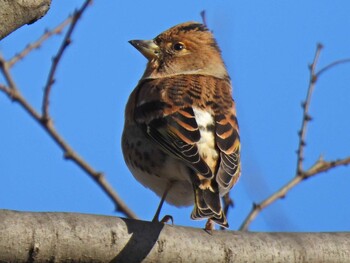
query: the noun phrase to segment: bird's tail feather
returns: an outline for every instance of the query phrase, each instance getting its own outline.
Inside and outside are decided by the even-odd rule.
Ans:
[[[223,210],[222,209],[220,197],[219,193],[214,192],[209,188],[205,189],[195,188],[195,201],[194,208],[191,215],[191,219],[197,220],[207,218],[212,220],[216,223],[223,227],[228,228],[227,220]]]

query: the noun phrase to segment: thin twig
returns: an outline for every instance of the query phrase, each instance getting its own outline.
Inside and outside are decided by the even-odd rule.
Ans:
[[[320,157],[318,161],[309,169],[302,174],[302,179],[305,179],[320,173],[329,171],[331,169],[335,167],[342,166],[346,166],[350,164],[350,157],[344,158],[345,159],[340,159],[333,161],[324,161],[323,158]]]
[[[1,53],[0,54],[0,70],[2,71],[6,81],[8,84],[10,89],[15,89],[16,85],[15,86],[14,81],[10,73],[9,72],[9,66],[5,59],[3,57]]]
[[[200,13],[200,15],[202,19],[202,23],[206,26],[207,26],[206,15],[206,11],[204,10],[203,9]]]
[[[46,85],[45,85],[42,105],[42,109],[43,121],[49,122],[49,99],[52,88],[53,85],[55,81],[54,77],[59,63],[61,59],[64,52],[71,42],[71,36],[81,16],[88,6],[92,1],[93,0],[86,0],[80,9],[76,10],[73,15],[71,19],[71,23],[69,28],[60,47],[56,56],[54,56]]]
[[[346,58],[348,59],[343,59],[335,61],[329,64],[320,70],[314,75],[318,78],[319,78],[321,74],[322,74],[331,68],[332,68],[338,65],[348,63],[350,62],[350,58]]]
[[[234,203],[231,197],[230,196],[229,192],[227,193],[222,197],[223,201],[223,209],[226,216],[228,215],[228,212],[230,207],[232,208],[234,207]]]
[[[317,175],[323,172],[326,172],[333,168],[341,166],[345,166],[350,164],[350,157],[346,157],[348,158],[341,159],[334,161],[329,161],[327,162],[320,159],[308,170],[304,172],[301,176],[296,176],[286,184],[277,191],[267,198],[258,204],[253,204],[253,208],[240,227],[239,230],[243,231],[247,231],[250,224],[262,210],[273,203],[277,200],[285,197],[288,192],[302,181],[307,178]]]
[[[13,81],[12,84],[8,83],[9,87],[8,89],[5,85],[0,85],[0,90],[4,92],[12,100],[19,103],[35,121],[41,125],[55,142],[60,146],[64,153],[64,158],[71,160],[75,163],[91,177],[104,191],[112,200],[116,206],[116,210],[124,214],[130,218],[137,218],[136,214],[127,207],[127,206],[109,184],[102,173],[96,171],[72,149],[69,145],[61,136],[54,127],[52,122],[42,122],[42,117],[27,101],[20,93],[15,83]],[[10,75],[7,68],[5,71],[2,67],[2,71],[4,75]]]
[[[89,175],[103,190],[111,199],[115,205],[117,211],[122,213],[128,217],[131,218],[137,219],[136,214],[130,209],[128,207],[108,183],[105,177],[102,173],[96,171],[72,149],[57,131],[51,121],[43,121],[43,116],[35,110],[21,94],[16,84],[11,75],[10,71],[9,62],[5,61],[0,53],[0,70],[4,76],[7,83],[7,87],[5,84],[0,84],[0,91],[4,92],[12,101],[18,102],[21,107],[40,125],[59,146],[63,150],[65,158],[71,160]],[[85,10],[85,8],[92,0],[87,0],[80,10]],[[75,18],[79,20],[79,17]]]
[[[7,93],[8,87],[2,84],[0,84],[0,90],[5,93],[7,94],[8,92]]]
[[[223,210],[226,217],[228,216],[228,213],[231,207],[232,209],[234,206],[234,202],[230,196],[229,192],[227,193],[222,197],[223,205]],[[221,230],[225,230],[225,228],[224,227],[220,227]]]
[[[8,61],[8,65],[10,68],[19,61],[25,57],[32,51],[39,48],[42,44],[52,36],[56,34],[60,34],[65,27],[71,23],[72,18],[71,16],[67,18],[62,22],[62,23],[57,26],[53,30],[47,31],[36,41],[30,44],[24,49],[13,57]]]
[[[350,62],[350,59],[339,60],[331,63],[316,73],[316,68],[322,47],[321,43],[317,47],[313,62],[310,66],[310,76],[309,85],[305,102],[302,103],[303,115],[301,129],[299,132],[299,143],[297,153],[297,168],[295,177],[277,191],[258,204],[254,204],[252,209],[240,227],[240,230],[244,231],[248,230],[250,224],[262,210],[273,203],[277,200],[284,197],[291,189],[307,178],[317,175],[323,172],[327,172],[333,168],[350,164],[350,157],[333,161],[325,161],[321,158],[318,159],[312,167],[305,171],[303,168],[304,152],[306,133],[307,125],[311,118],[309,114],[309,108],[311,101],[311,97],[316,83],[319,76],[328,70],[337,65]]]
[[[313,91],[316,83],[317,79],[315,76],[316,66],[317,65],[321,50],[323,48],[321,44],[318,44],[313,62],[310,66],[310,76],[309,85],[305,101],[303,103],[302,101],[303,115],[301,126],[301,128],[298,133],[299,137],[299,141],[297,153],[297,173],[298,175],[302,173],[303,169],[304,152],[304,148],[306,144],[305,139],[306,138],[307,126],[308,122],[311,120],[311,116],[309,114],[309,108]]]

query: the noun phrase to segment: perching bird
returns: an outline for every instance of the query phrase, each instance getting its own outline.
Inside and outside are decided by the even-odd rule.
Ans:
[[[227,219],[223,211],[220,198],[233,187],[240,175],[240,140],[236,115],[235,104],[232,98],[231,82],[221,56],[221,52],[212,34],[202,23],[188,22],[172,27],[151,40],[133,40],[129,42],[148,59],[147,67],[137,86],[130,95],[126,108],[124,129],[122,139],[122,148],[125,161],[135,178],[162,198],[154,219],[158,220],[159,213],[164,200],[175,206],[188,206],[194,203],[191,219],[209,219],[205,229],[212,229],[214,222],[224,227],[228,227]]]

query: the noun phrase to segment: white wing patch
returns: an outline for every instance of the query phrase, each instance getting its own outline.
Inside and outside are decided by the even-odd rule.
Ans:
[[[214,126],[214,119],[210,112],[202,110],[203,109],[193,108],[194,113],[197,124],[199,128],[200,134],[200,139],[197,143],[198,150],[200,155],[203,159],[208,165],[213,173],[215,172],[215,169],[218,158],[218,153],[215,147]]]

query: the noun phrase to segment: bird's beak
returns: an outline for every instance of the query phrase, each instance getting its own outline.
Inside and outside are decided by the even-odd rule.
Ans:
[[[128,42],[132,45],[140,52],[149,60],[151,60],[157,58],[159,54],[159,46],[155,44],[153,40],[131,40]]]

